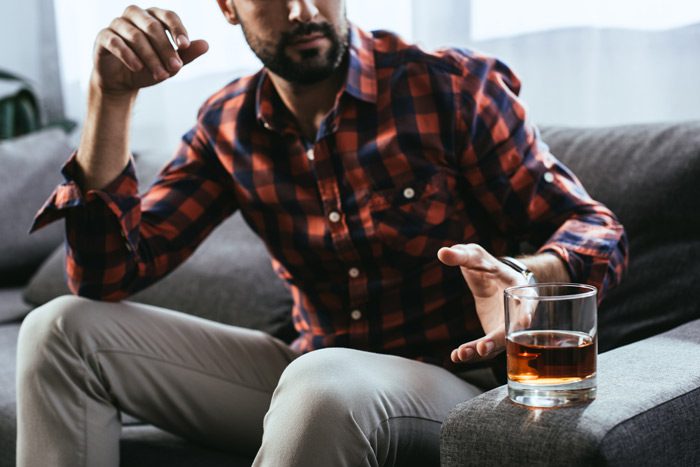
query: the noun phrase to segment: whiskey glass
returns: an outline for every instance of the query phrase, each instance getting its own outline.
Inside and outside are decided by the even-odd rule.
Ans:
[[[543,283],[508,288],[504,291],[508,385],[508,394],[512,401],[529,407],[558,407],[594,400],[596,393],[597,337],[597,289],[590,285],[570,283]]]

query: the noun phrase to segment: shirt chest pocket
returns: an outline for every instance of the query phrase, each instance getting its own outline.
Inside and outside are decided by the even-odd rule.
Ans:
[[[463,242],[465,229],[464,202],[457,196],[453,179],[443,173],[438,173],[425,180],[413,180],[388,189],[375,192],[370,196],[370,207],[374,233],[383,246],[394,252],[406,254],[415,257],[426,257],[434,258],[439,248]]]

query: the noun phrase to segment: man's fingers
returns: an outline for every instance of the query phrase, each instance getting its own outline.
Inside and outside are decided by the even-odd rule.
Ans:
[[[473,362],[491,359],[501,353],[505,347],[505,328],[496,330],[481,338],[461,345],[452,351],[451,356],[452,361],[457,363],[462,362]]]
[[[485,339],[471,342],[460,346],[452,351],[451,356],[452,361],[457,363],[462,362],[474,362],[491,359],[499,354],[504,350],[503,346],[497,346],[493,340],[487,340]]]
[[[463,362],[471,361],[476,354],[475,347],[468,347],[463,345],[458,348],[453,350],[451,354],[451,360],[456,363]]]
[[[169,72],[170,76],[176,73],[182,68],[182,63],[176,51],[170,42],[166,34],[166,29],[161,21],[148,12],[143,10],[136,10],[128,18],[137,28],[141,30],[147,39],[151,44],[153,49],[160,59],[162,63]]]
[[[441,248],[438,252],[438,258],[445,264],[449,266],[459,266],[478,271],[484,272],[497,273],[499,269],[495,259],[485,250],[481,246],[474,244],[468,244],[466,245],[460,244],[447,248]]]
[[[509,298],[509,315],[511,323],[514,323],[514,329],[529,329],[537,311],[538,302],[527,297],[519,298],[521,297],[515,297],[513,298]]]
[[[194,40],[187,48],[178,50],[179,54],[183,64],[188,64],[208,51],[209,45],[205,40]]]
[[[175,12],[154,7],[152,8],[148,8],[147,11],[160,21],[170,33],[178,48],[179,49],[187,49],[190,45],[189,35],[179,16]]]
[[[122,39],[129,47],[134,52],[150,71],[156,81],[167,79],[170,76],[164,64],[159,56],[155,51],[151,43],[144,33],[139,28],[129,21],[123,18],[117,18],[110,24],[110,29]]]
[[[451,356],[452,361],[457,363],[462,362],[475,362],[485,360],[492,358],[500,353],[501,349],[498,348],[493,340],[483,338],[478,340],[463,344],[452,351]]]
[[[188,33],[178,16],[173,12],[157,8],[145,10],[133,5],[126,8],[124,13],[98,34],[95,44],[94,57],[95,73],[102,88],[121,92],[135,90],[161,82],[177,74],[185,64],[190,62],[208,51],[208,44],[204,41],[190,41]]]
[[[122,38],[113,31],[109,29],[105,29],[101,34],[100,45],[106,50],[117,58],[128,68],[133,72],[137,72],[143,69],[143,63],[128,45],[124,41]]]

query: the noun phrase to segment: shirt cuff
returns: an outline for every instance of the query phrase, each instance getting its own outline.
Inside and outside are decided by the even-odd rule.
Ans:
[[[133,160],[130,156],[128,164],[116,178],[100,190],[90,190],[85,194],[77,182],[81,170],[76,159],[77,153],[75,151],[61,169],[65,182],[57,186],[44,204],[37,213],[28,233],[32,233],[55,221],[66,217],[68,211],[74,208],[79,208],[89,206],[100,200],[118,218],[125,237],[128,231],[124,229],[123,220],[126,213],[133,208],[134,204],[138,204],[138,184],[134,168]]]
[[[623,227],[617,223],[605,225],[573,219],[564,223],[544,245],[539,249],[538,253],[548,252],[554,254],[563,260],[572,282],[584,283],[596,286],[599,291],[599,299],[602,299],[609,289],[619,282],[626,263],[626,239]]]
[[[584,270],[583,260],[580,255],[568,249],[563,245],[554,243],[548,243],[538,250],[538,253],[547,253],[552,254],[558,257],[562,260],[572,282],[583,282],[582,278]]]

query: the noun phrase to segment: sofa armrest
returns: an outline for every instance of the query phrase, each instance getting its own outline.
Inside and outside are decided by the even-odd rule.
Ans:
[[[502,386],[458,405],[444,422],[441,435],[441,461],[442,467],[504,465],[700,465],[700,327],[700,320],[696,320],[659,335],[600,354],[598,362],[598,392],[596,400],[591,403],[562,409],[529,409],[513,403],[508,399],[506,386]]]

